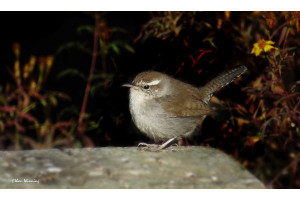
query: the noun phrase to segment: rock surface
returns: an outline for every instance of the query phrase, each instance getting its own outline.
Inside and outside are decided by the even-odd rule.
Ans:
[[[60,150],[56,149],[44,150],[16,151],[6,151],[0,152],[0,188],[176,188],[265,188],[261,182],[234,160],[224,153],[216,149],[205,147],[176,147],[176,151],[169,150],[162,152],[140,152],[134,147],[103,147],[105,148],[83,149],[70,149]]]

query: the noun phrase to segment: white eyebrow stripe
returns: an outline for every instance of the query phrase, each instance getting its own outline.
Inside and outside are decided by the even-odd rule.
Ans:
[[[162,81],[160,80],[156,80],[158,79],[152,81],[148,83],[146,84],[148,85],[156,85],[160,83]]]

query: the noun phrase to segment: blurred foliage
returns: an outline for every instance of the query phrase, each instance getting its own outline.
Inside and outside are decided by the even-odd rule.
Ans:
[[[127,34],[127,30],[116,27],[108,27],[105,17],[105,13],[95,13],[92,17],[95,21],[95,25],[83,25],[77,28],[77,33],[80,35],[87,33],[91,38],[94,36],[93,46],[87,43],[86,40],[72,41],[62,45],[58,50],[58,55],[62,54],[65,51],[72,49],[78,49],[81,53],[86,53],[92,56],[92,61],[89,74],[85,74],[82,69],[76,69],[73,67],[64,69],[56,75],[57,79],[63,79],[72,76],[83,80],[86,85],[86,90],[83,95],[83,99],[80,113],[78,107],[70,106],[69,112],[74,120],[78,119],[78,122],[76,123],[78,135],[85,138],[81,139],[85,146],[94,147],[94,142],[87,137],[86,138],[86,133],[92,133],[93,137],[100,136],[110,141],[108,134],[104,132],[104,128],[102,127],[104,115],[105,115],[102,107],[98,108],[96,113],[95,111],[95,107],[92,108],[88,106],[90,101],[97,99],[101,101],[108,101],[106,91],[110,90],[115,75],[118,71],[118,69],[115,58],[125,50],[131,54],[135,53],[135,51],[128,41],[119,37],[112,37],[116,34]],[[112,122],[113,121],[112,116],[108,116]]]
[[[164,12],[152,13],[153,17],[144,25],[141,32],[137,38],[135,39],[137,40],[141,39],[143,41],[150,37],[155,37],[163,40],[168,38],[177,37],[180,33],[180,31],[188,25],[192,25],[194,21],[195,12],[173,12],[167,11],[169,12]]]
[[[249,98],[245,101],[247,112],[244,108],[242,120],[250,122],[246,127],[250,125],[257,128],[257,132],[249,136],[246,144],[255,147],[256,142],[263,143],[266,147],[266,153],[263,158],[265,160],[270,159],[274,160],[270,165],[264,166],[266,164],[255,166],[264,172],[265,178],[271,178],[271,181],[267,183],[269,187],[284,187],[288,183],[287,187],[300,187],[300,174],[297,169],[300,159],[300,114],[299,110],[300,96],[299,77],[292,76],[293,73],[299,73],[296,66],[299,62],[294,55],[297,53],[297,45],[293,41],[299,34],[299,23],[300,17],[299,12],[269,12],[261,14],[265,21],[264,33],[256,31],[258,42],[253,44],[253,53],[266,62],[265,68],[259,76],[258,76],[244,89],[247,93]],[[276,43],[272,42],[277,40],[276,47],[271,46]],[[261,38],[266,38],[270,41],[265,41]],[[259,58],[252,58],[254,60]],[[257,50],[262,52],[256,52]]]
[[[72,133],[72,121],[66,121],[56,120],[51,117],[53,108],[56,107],[60,100],[69,100],[69,97],[65,94],[60,92],[43,90],[43,86],[51,70],[53,64],[54,56],[41,57],[31,56],[28,62],[21,66],[21,47],[19,43],[13,43],[13,50],[15,58],[13,71],[11,68],[7,68],[12,79],[12,82],[8,82],[0,91],[0,149],[7,149],[17,150],[24,149],[38,149],[58,147],[70,147],[75,141],[74,136]]]

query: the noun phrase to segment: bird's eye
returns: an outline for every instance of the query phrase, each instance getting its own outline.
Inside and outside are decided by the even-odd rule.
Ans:
[[[145,89],[149,89],[149,85],[146,85],[142,87]]]

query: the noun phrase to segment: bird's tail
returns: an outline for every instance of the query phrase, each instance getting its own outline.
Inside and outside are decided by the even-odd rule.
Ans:
[[[236,68],[224,73],[219,76],[215,78],[204,86],[205,87],[200,88],[202,96],[204,97],[203,100],[206,104],[207,103],[209,102],[214,92],[230,83],[245,72],[247,71],[247,68],[245,66],[241,66],[237,68]]]

